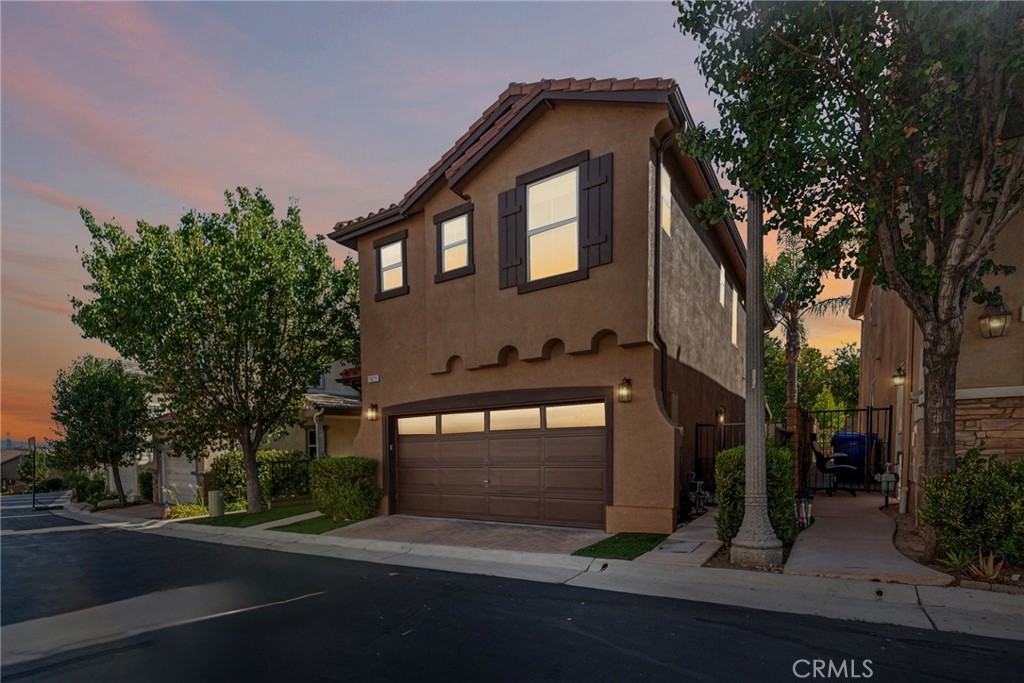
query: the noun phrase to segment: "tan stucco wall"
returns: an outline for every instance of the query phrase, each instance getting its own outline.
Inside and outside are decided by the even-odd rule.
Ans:
[[[984,310],[981,306],[969,300],[965,314],[965,325],[958,365],[957,386],[961,389],[970,388],[1024,385],[1024,325],[1021,321],[1021,311],[1024,306],[1024,214],[1019,216],[1002,231],[992,257],[998,264],[1016,266],[1016,273],[987,278],[985,282],[991,286],[998,285],[1012,317],[1008,334],[1000,338],[982,338],[977,320]]]
[[[325,455],[329,457],[341,457],[354,455],[354,440],[359,428],[360,418],[355,416],[335,416],[325,415],[323,418],[325,443],[324,447]],[[280,438],[264,445],[263,448],[267,450],[276,449],[306,452],[306,429],[312,429],[314,425],[312,414],[305,414],[302,425],[291,428]]]

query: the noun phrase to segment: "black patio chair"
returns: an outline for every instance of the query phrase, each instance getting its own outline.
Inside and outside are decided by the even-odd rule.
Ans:
[[[822,452],[817,442],[817,434],[812,434],[810,444],[818,471],[825,475],[825,491],[831,497],[836,491],[843,490],[856,497],[856,491],[851,488],[837,486],[838,475],[845,474],[859,474],[859,469],[855,466],[844,463],[847,454],[839,453],[834,453],[827,457]]]

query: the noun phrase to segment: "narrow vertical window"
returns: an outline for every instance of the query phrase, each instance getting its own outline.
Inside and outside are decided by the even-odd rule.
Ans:
[[[403,231],[380,239],[374,242],[377,264],[377,294],[375,298],[378,301],[407,293],[408,289],[406,270],[406,243],[407,231]]]
[[[732,292],[732,310],[731,333],[731,342],[735,347],[738,343],[738,294],[735,288]]]
[[[661,228],[667,235],[671,235],[672,209],[671,179],[667,169],[663,163],[660,167],[660,187],[659,191],[660,199],[660,224]]]
[[[310,458],[314,458],[318,456],[317,429],[306,429],[306,455]]]
[[[724,264],[720,262],[719,298],[721,307],[725,307],[726,303],[726,279],[725,275]]]
[[[437,228],[437,272],[434,279],[436,283],[475,273],[473,261],[473,230],[472,211],[473,205],[469,203],[441,213],[435,216],[433,220]]]

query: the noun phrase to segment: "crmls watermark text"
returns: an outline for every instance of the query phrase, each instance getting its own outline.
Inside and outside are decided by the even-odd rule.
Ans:
[[[800,679],[814,678],[819,679],[871,679],[874,673],[871,667],[872,661],[868,659],[862,660],[849,660],[799,659],[794,662],[792,668],[794,676]]]

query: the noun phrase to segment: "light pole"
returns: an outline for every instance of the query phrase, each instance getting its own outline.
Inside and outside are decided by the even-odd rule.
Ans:
[[[745,439],[746,443],[744,516],[738,534],[732,541],[730,558],[733,563],[745,566],[759,566],[778,565],[782,562],[782,545],[771,526],[768,514],[767,499],[763,369],[764,364],[762,323],[763,267],[762,201],[759,194],[752,192],[748,196],[747,237],[746,322],[746,370]]]

